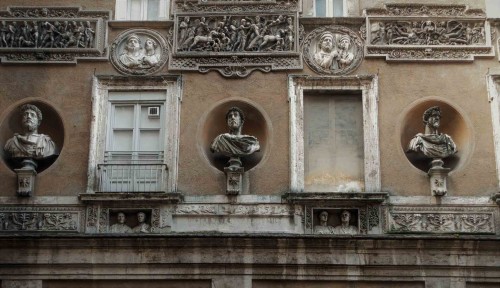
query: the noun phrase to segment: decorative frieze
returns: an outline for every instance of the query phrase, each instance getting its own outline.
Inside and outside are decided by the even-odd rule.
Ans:
[[[475,56],[494,56],[491,38],[491,30],[485,14],[480,10],[470,10],[464,5],[434,5],[412,4],[387,4],[384,9],[366,9],[367,21],[366,27],[367,35],[366,57],[375,56],[385,56],[387,61],[473,61]]]
[[[78,208],[33,207],[0,207],[0,232],[10,232],[14,231],[23,232],[80,232],[81,223],[83,220],[82,214],[83,210]]]
[[[172,58],[169,62],[169,70],[176,71],[196,71],[204,73],[211,71],[217,71],[226,77],[245,77],[255,70],[266,72],[278,70],[302,69],[302,63],[298,49],[298,1],[292,1],[286,4],[270,1],[237,1],[233,5],[232,1],[209,1],[205,2],[191,1],[176,1],[174,34]]]
[[[173,215],[183,215],[187,216],[190,215],[195,216],[204,215],[208,216],[212,215],[231,216],[229,215],[254,216],[291,216],[295,215],[300,216],[304,215],[303,206],[299,205],[266,204],[242,205],[218,204],[185,204],[183,205],[177,205],[172,212]]]
[[[77,7],[12,7],[5,11],[0,11],[0,59],[4,62],[39,63],[76,63],[77,59],[106,60],[105,42],[106,34],[105,23],[110,17],[110,11],[85,11]]]
[[[495,234],[494,209],[490,208],[445,207],[390,207],[385,209],[385,228],[388,233],[459,233],[482,234]]]

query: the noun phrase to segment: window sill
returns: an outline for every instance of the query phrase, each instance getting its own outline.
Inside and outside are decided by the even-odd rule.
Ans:
[[[84,193],[79,195],[79,199],[83,202],[102,202],[125,203],[149,202],[160,203],[178,203],[182,201],[183,197],[181,193],[149,192],[137,192],[115,193],[98,192],[96,193]]]
[[[165,19],[163,20],[114,20],[108,21],[108,26],[114,28],[128,28],[132,27],[137,28],[168,28],[172,26],[173,26],[173,20],[169,20]]]
[[[336,204],[340,204],[344,205],[356,203],[371,204],[382,203],[386,200],[390,193],[384,192],[288,192],[282,196],[282,199],[288,203],[293,204],[318,204],[318,203],[335,201]]]

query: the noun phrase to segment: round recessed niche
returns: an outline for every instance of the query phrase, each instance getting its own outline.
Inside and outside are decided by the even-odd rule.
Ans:
[[[438,99],[427,99],[414,104],[407,111],[403,119],[400,132],[400,136],[401,146],[407,158],[412,165],[418,169],[426,173],[430,168],[431,159],[424,157],[421,153],[407,152],[410,140],[418,133],[424,133],[425,125],[423,122],[423,115],[426,110],[434,106],[440,107],[441,111],[441,115],[440,126],[437,132],[449,135],[455,143],[457,147],[457,153],[452,156],[443,159],[444,163],[444,167],[449,168],[453,171],[461,167],[467,161],[472,149],[472,131],[468,123],[457,109],[450,104]]]
[[[56,145],[56,155],[51,156],[40,160],[36,160],[38,166],[36,170],[39,173],[50,167],[56,160],[64,144],[64,128],[62,120],[56,110],[47,103],[40,101],[29,101],[14,105],[6,111],[8,111],[0,126],[0,155],[4,163],[12,170],[20,168],[18,163],[8,158],[4,150],[5,145],[8,140],[13,137],[15,133],[21,134],[23,130],[21,123],[22,118],[20,108],[25,104],[35,105],[42,112],[42,120],[40,125],[38,128],[38,133],[48,135]]]
[[[226,113],[232,107],[238,107],[245,113],[245,120],[243,125],[242,134],[254,136],[257,138],[260,144],[260,150],[248,156],[240,158],[244,168],[247,172],[261,162],[266,152],[269,140],[269,128],[267,124],[266,118],[263,113],[253,105],[247,102],[240,100],[230,100],[216,105],[205,115],[199,128],[202,130],[198,133],[200,141],[201,149],[204,155],[211,165],[221,171],[224,171],[224,167],[228,166],[228,162],[229,158],[217,152],[213,153],[210,150],[210,146],[215,137],[221,134],[229,132],[226,120]]]

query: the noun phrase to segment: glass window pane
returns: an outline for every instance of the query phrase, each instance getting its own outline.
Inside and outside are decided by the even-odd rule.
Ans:
[[[112,149],[114,151],[132,151],[133,147],[133,131],[131,130],[115,130],[114,132],[113,130]]]
[[[326,15],[326,1],[328,0],[316,0],[316,16],[319,17],[325,17]]]
[[[160,105],[148,105],[146,106],[141,106],[140,123],[140,128],[155,128],[160,129],[161,125],[160,117],[149,117],[148,114],[149,107],[159,107],[160,116],[162,114],[162,110]]]
[[[147,9],[147,20],[158,20],[159,16],[160,8],[160,1],[158,0],[148,0]]]
[[[114,115],[113,128],[133,128],[134,124],[134,106],[132,105],[123,106],[123,105],[117,106],[119,105],[115,105],[114,108]]]
[[[342,17],[343,15],[343,0],[333,0],[333,17]]]
[[[159,151],[160,149],[160,130],[143,130],[141,131],[140,132],[139,147],[139,151]]]
[[[360,95],[350,95],[346,96],[336,95],[316,95],[304,96],[304,151],[305,187],[306,191],[325,192],[351,192],[364,190],[364,151],[362,101]]]
[[[142,20],[142,1],[144,0],[130,0],[130,12],[129,10],[130,16],[130,20]]]

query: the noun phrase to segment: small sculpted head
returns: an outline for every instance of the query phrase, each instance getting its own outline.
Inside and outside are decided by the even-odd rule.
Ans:
[[[126,218],[124,213],[123,212],[119,212],[117,215],[117,219],[118,223],[123,224],[125,223]]]
[[[25,129],[30,132],[36,132],[38,128],[40,125],[42,118],[42,114],[38,107],[35,106],[30,104],[26,104],[22,106],[21,105],[22,124]]]
[[[144,223],[146,219],[146,216],[144,212],[139,212],[137,215],[138,222],[140,223]]]
[[[330,52],[333,50],[334,46],[334,36],[333,34],[329,32],[326,32],[322,34],[319,40],[319,49],[325,52]]]
[[[328,219],[328,212],[326,211],[322,211],[319,215],[318,217],[320,221],[320,223],[327,223]]]
[[[341,222],[344,224],[348,224],[351,218],[351,213],[349,211],[345,210],[344,209],[341,213]]]
[[[149,38],[147,38],[145,42],[145,50],[148,51],[154,51],[156,49],[157,45],[157,44],[153,39]]]
[[[127,50],[131,52],[135,52],[139,50],[140,48],[140,38],[135,34],[131,34],[127,39]]]
[[[226,118],[227,124],[231,131],[240,131],[243,124],[245,120],[245,117],[243,112],[240,108],[236,107],[231,107],[226,114]]]
[[[433,129],[436,129],[440,127],[441,111],[440,109],[437,105],[426,110],[423,115],[423,123],[427,126]]]
[[[339,40],[339,47],[344,50],[348,50],[350,46],[351,42],[351,40],[349,36],[347,35],[342,35]]]

